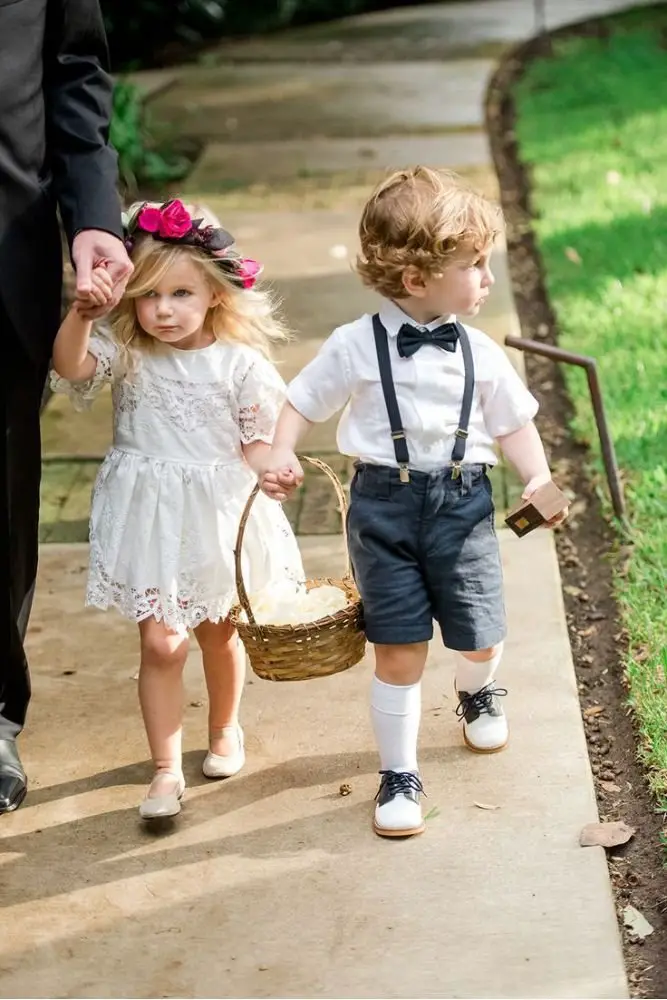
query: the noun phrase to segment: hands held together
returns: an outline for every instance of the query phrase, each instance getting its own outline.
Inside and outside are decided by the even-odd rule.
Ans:
[[[72,259],[76,272],[76,296],[74,306],[77,311],[84,319],[95,320],[105,315],[119,303],[133,269],[133,267],[123,243],[118,237],[103,231],[91,229],[81,231],[75,236],[72,246]]]
[[[285,501],[302,482],[304,476],[303,469],[294,452],[286,448],[274,447],[269,454],[268,461],[263,472],[259,477],[260,487],[265,494],[274,500]]]

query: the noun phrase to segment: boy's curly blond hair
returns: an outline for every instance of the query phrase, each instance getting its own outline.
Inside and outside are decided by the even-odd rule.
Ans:
[[[470,188],[453,172],[419,166],[395,172],[377,186],[364,207],[359,229],[361,252],[357,257],[356,268],[364,284],[387,298],[405,298],[407,294],[403,282],[403,275],[407,267],[414,265],[425,278],[437,274],[460,252],[475,254],[487,250],[501,231],[502,219],[500,208]]]

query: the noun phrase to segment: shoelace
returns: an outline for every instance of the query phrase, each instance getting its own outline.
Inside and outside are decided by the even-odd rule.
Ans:
[[[476,709],[479,714],[491,714],[491,710],[493,706],[493,697],[505,697],[508,693],[507,689],[496,687],[491,683],[478,691],[467,695],[461,699],[455,711],[458,718],[462,719],[471,708]]]
[[[419,776],[411,772],[397,772],[389,770],[382,770],[378,773],[382,776],[383,780],[375,798],[379,797],[381,791],[386,784],[390,795],[394,796],[401,793],[412,791],[426,795],[424,791],[422,782]]]

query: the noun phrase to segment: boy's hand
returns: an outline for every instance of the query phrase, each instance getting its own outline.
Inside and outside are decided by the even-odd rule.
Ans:
[[[291,450],[278,448],[280,449],[272,449],[264,471],[260,479],[260,485],[263,492],[268,496],[278,501],[284,501],[303,481],[303,470],[295,454]]]
[[[263,475],[260,484],[261,490],[272,499],[281,502],[287,499],[298,485],[293,474],[288,470],[282,470],[276,473],[270,472]]]
[[[538,488],[548,482],[550,482],[552,477],[549,475],[543,475],[532,478],[526,485],[522,493],[522,499],[529,499]],[[553,517],[541,526],[545,528],[555,528],[564,522],[567,517],[569,512],[569,508],[566,509]]]

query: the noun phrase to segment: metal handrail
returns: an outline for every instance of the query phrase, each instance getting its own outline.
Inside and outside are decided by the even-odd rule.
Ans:
[[[600,443],[613,510],[616,517],[627,527],[625,500],[622,483],[620,477],[613,443],[607,422],[598,374],[596,361],[593,357],[577,354],[554,346],[518,336],[508,335],[505,339],[505,345],[525,352],[543,356],[557,362],[573,364],[582,368],[586,371],[588,386]]]

